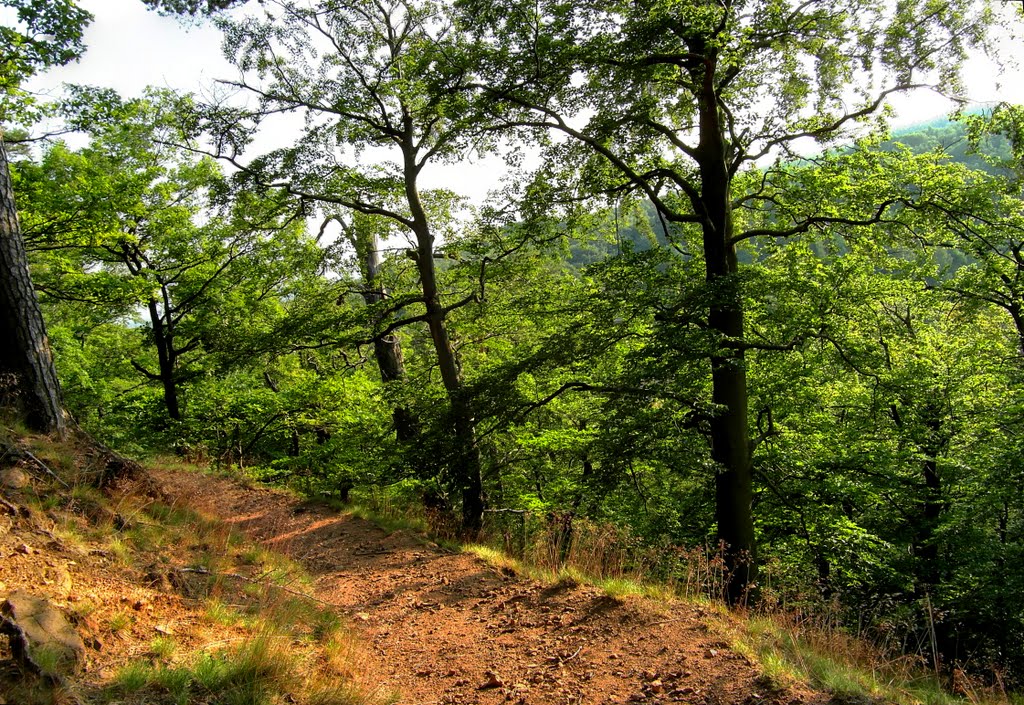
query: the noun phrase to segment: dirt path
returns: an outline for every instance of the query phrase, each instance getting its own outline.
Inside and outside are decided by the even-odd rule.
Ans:
[[[639,599],[617,600],[586,586],[546,586],[520,577],[506,575],[471,555],[454,555],[404,532],[388,534],[369,522],[303,504],[285,493],[244,487],[227,480],[187,473],[161,472],[153,474],[170,496],[237,527],[251,538],[300,562],[313,576],[317,598],[342,606],[375,653],[381,685],[398,693],[402,705],[527,703],[531,705],[682,702],[698,705],[756,704],[797,705],[826,702],[828,696],[804,690],[769,691],[755,668],[728,647],[714,631],[715,620],[702,608],[689,605],[656,606]]]

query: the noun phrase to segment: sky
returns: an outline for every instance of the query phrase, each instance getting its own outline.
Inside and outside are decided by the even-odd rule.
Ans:
[[[210,96],[217,78],[233,78],[238,74],[221,54],[219,32],[208,24],[187,23],[146,9],[141,0],[79,0],[82,6],[96,16],[86,35],[87,53],[78,63],[56,69],[34,79],[27,88],[44,95],[57,96],[63,82],[97,85],[113,88],[125,96],[139,95],[147,85]],[[1006,101],[1024,103],[1024,71],[1011,65],[1001,77],[991,63],[980,58],[968,62],[966,83],[968,100],[975,103]],[[491,161],[439,167],[424,175],[428,185],[448,186],[476,201],[482,199],[488,189],[497,186],[502,166]],[[949,112],[953,105],[938,95],[919,90],[911,96],[894,99],[897,126],[924,122]],[[1003,39],[1003,52],[1010,61],[1024,39]],[[1014,21],[1023,29],[1024,21],[1018,16]]]
[[[138,96],[148,86],[195,93],[199,97],[215,95],[215,80],[237,78],[239,72],[221,55],[221,33],[208,22],[185,21],[161,15],[145,7],[141,0],[79,0],[80,6],[92,13],[95,19],[86,32],[85,43],[88,48],[81,60],[73,64],[55,69],[34,79],[27,88],[45,96],[59,96],[62,83],[77,83],[114,88],[123,96]],[[424,186],[450,188],[475,203],[482,202],[490,189],[498,188],[505,169],[491,159],[466,162],[457,165],[431,164],[423,174]],[[274,142],[272,135],[265,143]]]
[[[235,73],[221,53],[219,32],[209,24],[191,26],[176,19],[162,16],[146,8],[140,0],[81,0],[80,5],[94,15],[95,19],[86,31],[85,42],[88,50],[79,62],[53,70],[33,81],[31,89],[45,93],[57,93],[62,82],[100,85],[114,88],[123,95],[139,95],[146,86],[164,87],[193,92],[200,86],[212,84],[217,78],[230,77]]]

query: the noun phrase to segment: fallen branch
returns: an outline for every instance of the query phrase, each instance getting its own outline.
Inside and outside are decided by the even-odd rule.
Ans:
[[[68,483],[61,478],[42,461],[32,453],[26,449],[21,451],[24,455],[34,462],[36,465],[59,483],[66,489],[70,489]]]
[[[0,506],[2,506],[9,510],[14,516],[19,516],[27,518],[29,516],[29,512],[26,508],[15,505],[0,497]]]

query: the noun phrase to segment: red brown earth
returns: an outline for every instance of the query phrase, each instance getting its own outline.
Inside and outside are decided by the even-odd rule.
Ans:
[[[615,599],[592,587],[570,584],[546,585],[498,570],[473,555],[453,553],[403,530],[389,534],[368,521],[302,502],[286,493],[188,472],[164,470],[151,473],[165,494],[237,529],[253,540],[300,563],[313,576],[314,597],[348,614],[372,655],[365,667],[372,669],[370,680],[397,694],[397,702],[409,705],[524,703],[546,705],[677,702],[704,705],[768,703],[790,705],[827,702],[830,696],[799,687],[774,691],[756,666],[732,650],[723,635],[727,618],[708,607],[684,603],[663,604],[637,598]]]

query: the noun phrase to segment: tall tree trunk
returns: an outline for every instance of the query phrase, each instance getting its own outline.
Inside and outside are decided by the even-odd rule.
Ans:
[[[379,282],[379,273],[382,266],[377,235],[371,232],[360,232],[358,224],[353,224],[352,240],[357,251],[364,281],[363,297],[368,306],[383,301],[387,295],[387,291]],[[374,355],[384,384],[404,379],[406,374],[401,345],[397,335],[391,334],[374,340]],[[398,441],[410,441],[416,436],[417,421],[409,409],[400,406],[393,409],[392,416]]]
[[[434,239],[418,191],[416,177],[418,173],[415,150],[407,147],[404,154],[406,196],[413,222],[413,230],[417,240],[416,260],[426,311],[426,320],[434,347],[441,376],[449,401],[455,451],[451,471],[462,497],[462,530],[468,537],[473,537],[480,532],[484,508],[482,488],[480,452],[475,431],[475,419],[465,391],[456,353],[451,344],[445,320],[447,314],[440,301],[434,262]],[[411,137],[413,130],[409,119],[406,132]]]
[[[923,495],[920,502],[920,519],[915,526],[914,551],[920,561],[917,579],[917,592],[919,597],[931,598],[942,581],[940,542],[937,535],[946,506],[942,478],[940,473],[939,458],[948,444],[948,435],[943,428],[943,409],[931,399],[921,403],[921,409],[924,435],[918,447],[924,456],[922,467]],[[935,619],[933,625],[935,644],[946,671],[951,674],[951,667],[958,658],[956,636],[951,624],[945,619]]]
[[[62,406],[60,389],[40,307],[30,277],[27,256],[18,220],[11,177],[2,133],[0,133],[0,341],[0,392],[5,406],[10,406],[33,430],[63,436],[67,430],[66,416]]]
[[[741,345],[744,334],[744,312],[736,275],[738,268],[731,213],[731,177],[726,160],[727,150],[714,82],[715,56],[702,44],[691,48],[695,54],[709,56],[697,71],[702,89],[699,95],[700,140],[696,154],[701,178],[701,193],[694,209],[705,216],[702,225],[707,284],[710,292],[709,328],[721,337],[721,349],[711,358],[712,400],[717,409],[710,422],[711,454],[718,467],[716,479],[716,516],[719,539],[723,547],[727,572],[726,599],[731,604],[742,603],[756,576],[756,551],[752,512],[753,497],[748,412],[748,395],[745,359]]]

